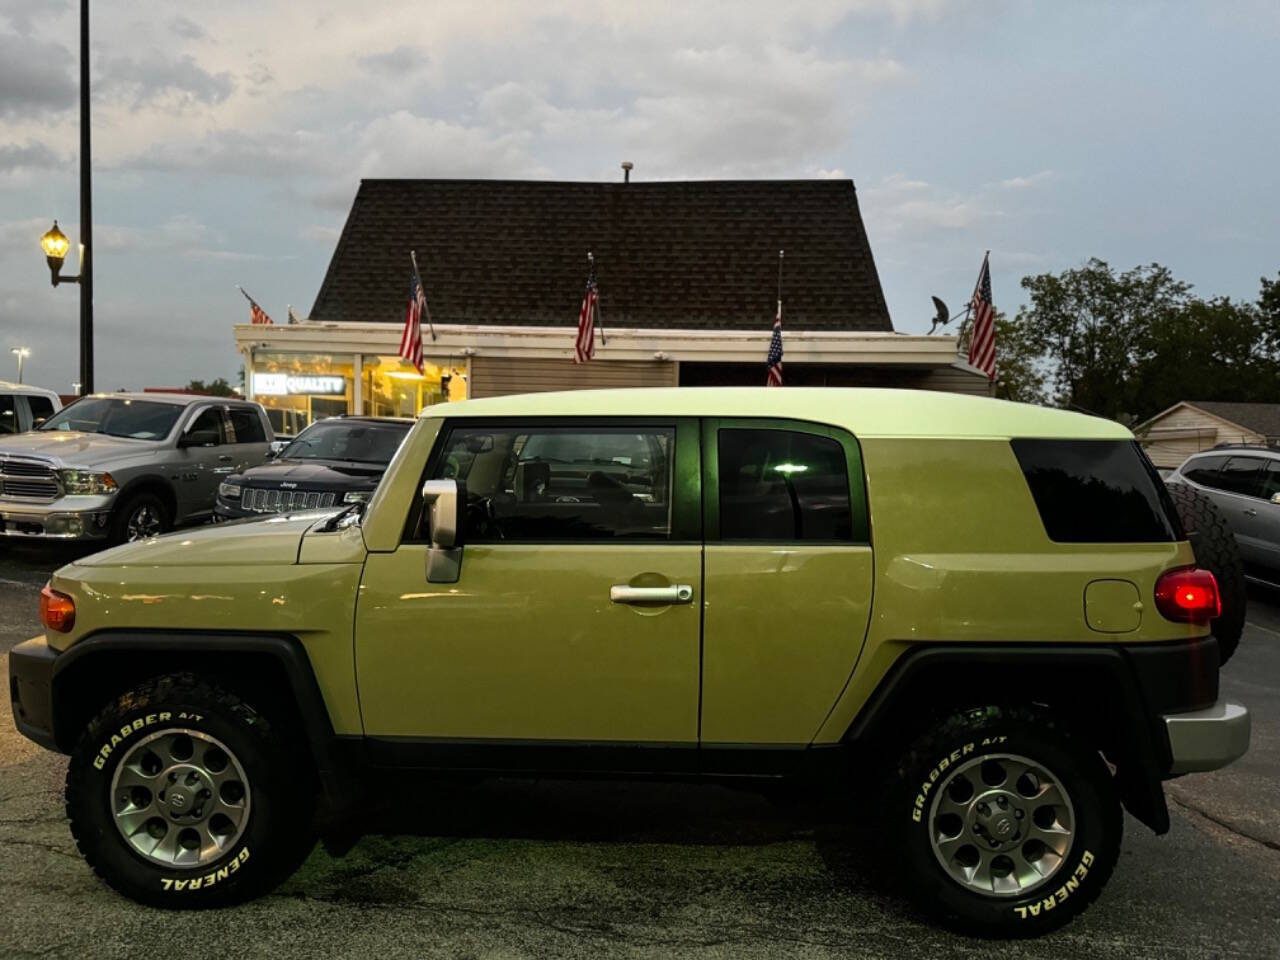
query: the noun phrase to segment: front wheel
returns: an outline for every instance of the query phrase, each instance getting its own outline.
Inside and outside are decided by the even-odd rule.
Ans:
[[[172,521],[164,502],[156,495],[144,492],[132,496],[115,508],[111,516],[110,540],[115,544],[138,541],[161,534],[170,529]]]
[[[235,695],[191,674],[172,674],[140,685],[112,702],[93,720],[72,755],[66,778],[66,810],[77,845],[90,866],[116,890],[144,904],[171,908],[213,907],[239,902],[267,891],[296,867],[311,846],[312,776],[297,758],[303,753],[263,716]]]
[[[921,906],[966,933],[1006,937],[1035,936],[1059,927],[1080,912],[1099,894],[1118,858],[1122,827],[1121,809],[1110,774],[1100,755],[1039,712],[1028,709],[987,707],[959,714],[920,737],[901,761],[887,810],[899,865],[910,890]]]

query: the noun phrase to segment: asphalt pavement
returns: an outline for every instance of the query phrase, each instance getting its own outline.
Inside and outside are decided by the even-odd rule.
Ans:
[[[904,957],[1127,958],[1280,958],[1280,591],[1252,590],[1249,623],[1240,651],[1221,675],[1224,693],[1251,706],[1254,744],[1248,757],[1222,772],[1185,777],[1168,785],[1173,826],[1162,838],[1128,818],[1121,862],[1102,897],[1075,923],[1046,939],[1008,944],[969,940],[929,926],[880,884],[863,857],[867,828],[837,804],[780,806],[754,794],[708,786],[498,781],[436,787],[392,778],[384,786],[397,805],[366,817],[363,837],[339,857],[318,847],[298,874],[271,896],[237,908],[191,915],[135,906],[96,880],[75,851],[63,814],[61,794],[66,759],[37,748],[15,732],[6,697],[0,704],[0,958],[211,957],[413,957]],[[82,551],[0,543],[0,668],[7,677],[7,649],[36,632],[37,592],[50,570]]]

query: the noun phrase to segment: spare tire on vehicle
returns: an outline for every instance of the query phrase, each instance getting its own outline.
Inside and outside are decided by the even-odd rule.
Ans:
[[[1175,483],[1166,485],[1185,531],[1192,545],[1198,565],[1212,572],[1218,583],[1223,613],[1212,622],[1212,631],[1219,643],[1220,663],[1226,664],[1237,648],[1244,626],[1247,600],[1244,570],[1238,546],[1224,515],[1211,500],[1188,485]]]

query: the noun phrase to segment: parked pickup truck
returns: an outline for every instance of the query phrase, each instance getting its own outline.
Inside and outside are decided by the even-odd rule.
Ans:
[[[88,395],[48,416],[36,430],[0,440],[0,535],[66,540],[104,539],[117,543],[145,538],[211,516],[219,482],[233,472],[264,461],[272,435],[264,410],[257,403],[200,396],[154,393],[119,393]]]
[[[262,893],[291,872],[314,843],[314,824],[338,821],[373,783],[382,799],[403,772],[670,777],[796,785],[862,798],[890,848],[884,864],[925,907],[961,929],[1005,936],[1041,934],[1081,912],[1119,865],[1123,808],[1158,834],[1170,829],[1162,780],[1228,764],[1248,749],[1249,712],[1219,697],[1218,582],[1198,564],[1165,488],[1125,427],[1079,414],[944,393],[872,390],[652,389],[502,397],[435,406],[422,412],[368,503],[204,528],[118,547],[59,568],[41,597],[46,634],[12,650],[10,688],[17,728],[38,743],[70,755],[66,807],[81,854],[118,891],[157,907],[231,904]]]

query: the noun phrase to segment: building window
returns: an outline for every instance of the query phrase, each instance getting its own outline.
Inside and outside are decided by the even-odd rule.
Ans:
[[[253,398],[264,406],[275,433],[293,436],[315,420],[353,412],[353,385],[354,367],[350,355],[334,355],[278,352],[255,352],[250,388]]]
[[[401,357],[384,355],[365,355],[362,359],[363,394],[365,413],[377,416],[416,416],[423,408],[437,403],[463,400],[467,398],[467,375],[465,362],[457,363],[441,359],[425,361],[422,375]]]

